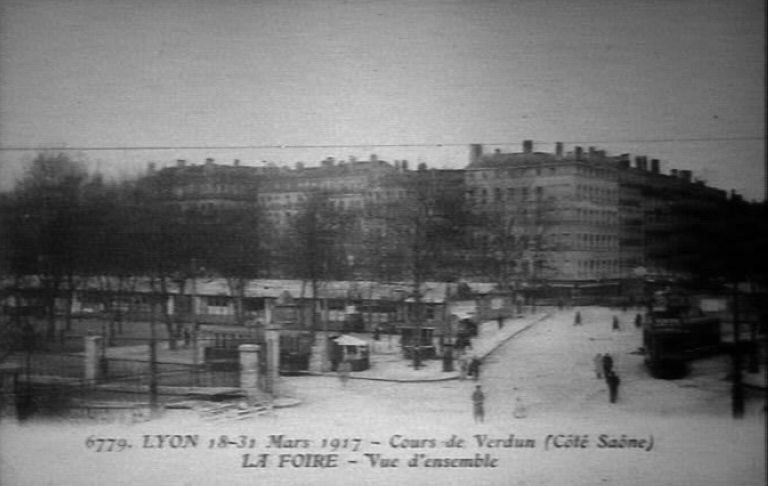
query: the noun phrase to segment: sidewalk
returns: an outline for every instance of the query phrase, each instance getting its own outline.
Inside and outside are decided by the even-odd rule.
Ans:
[[[395,347],[392,352],[382,354],[370,353],[371,369],[351,373],[350,378],[402,382],[442,381],[458,379],[458,370],[451,372],[442,372],[443,360],[424,360],[421,369],[414,371],[412,360],[405,359],[399,351],[399,347]],[[534,314],[505,319],[503,329],[498,329],[497,321],[487,321],[479,325],[478,336],[472,339],[472,348],[467,350],[468,356],[476,356],[483,360],[504,342],[538,322],[552,315],[551,312],[541,311]],[[179,364],[193,364],[193,349],[183,348],[169,351],[167,342],[160,342],[157,348],[158,363]],[[124,346],[108,348],[106,352],[108,358],[141,361],[147,361],[148,345],[137,346]],[[315,374],[319,376],[336,376],[333,372]]]
[[[350,379],[356,379],[400,382],[421,382],[444,381],[458,379],[459,375],[458,370],[447,372],[442,371],[443,363],[441,359],[423,361],[420,369],[414,371],[412,360],[406,360],[400,352],[393,354],[371,354],[371,366],[368,370],[350,373]],[[541,312],[521,317],[505,319],[503,328],[499,330],[497,321],[488,321],[479,325],[478,336],[472,339],[472,347],[467,352],[468,356],[475,356],[483,360],[506,341],[529,328],[538,322],[551,316],[551,312]],[[319,374],[323,376],[336,376],[333,372]],[[454,369],[458,364],[454,360]]]

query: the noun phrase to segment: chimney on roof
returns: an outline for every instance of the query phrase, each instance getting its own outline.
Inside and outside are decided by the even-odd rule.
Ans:
[[[402,160],[401,163],[401,167],[403,171],[407,171],[408,169],[408,161],[406,160]]]
[[[523,143],[523,152],[526,153],[532,153],[533,151],[533,141],[531,140],[524,140]]]
[[[655,174],[659,174],[660,172],[660,160],[658,159],[651,159],[651,172]]]
[[[483,148],[482,144],[470,144],[469,163],[472,164],[479,161],[483,154]]]
[[[671,169],[670,171],[670,175],[673,177],[678,177],[678,170],[676,169]]]
[[[692,182],[692,175],[693,175],[691,170],[680,170],[679,173],[680,177],[687,182]]]
[[[590,146],[588,149],[588,159],[590,159],[590,160],[594,158],[596,154],[596,151],[594,146]]]
[[[212,158],[206,158],[205,160],[205,164],[208,165],[212,165],[214,163],[214,159]]]
[[[643,171],[647,170],[647,157],[645,156],[636,156],[635,159],[636,168],[639,170],[643,170]]]
[[[604,159],[606,155],[606,151],[604,150],[600,150],[596,151],[596,153],[599,158]]]
[[[621,154],[619,157],[619,167],[625,169],[626,169],[630,168],[631,162],[630,158],[630,154],[626,153],[625,154]]]
[[[149,162],[147,166],[147,170],[149,174],[154,174],[156,170],[156,166],[155,162]]]
[[[574,154],[575,160],[580,161],[582,160],[583,156],[583,150],[581,146],[577,146],[575,147],[574,148]]]
[[[423,162],[420,162],[417,167],[418,171],[426,171],[427,169],[427,164]]]
[[[377,162],[378,160],[378,158],[376,154],[370,154],[370,162]]]
[[[555,147],[555,154],[557,158],[562,158],[563,154],[563,143],[561,142],[556,142]]]
[[[176,166],[180,168],[185,167],[186,165],[186,160],[182,159],[177,159],[176,162]]]
[[[239,159],[235,159],[233,165],[236,167],[240,166],[240,161]]]

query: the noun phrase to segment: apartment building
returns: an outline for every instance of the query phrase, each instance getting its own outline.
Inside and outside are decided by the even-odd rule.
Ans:
[[[665,277],[676,274],[670,261],[692,220],[704,225],[728,199],[725,191],[709,187],[694,178],[690,170],[674,170],[662,174],[660,160],[636,155],[633,163],[629,154],[612,156],[601,150],[576,146],[565,152],[563,143],[556,144],[554,153],[535,151],[533,141],[525,140],[521,152],[484,151],[483,145],[471,144],[469,163],[464,169],[444,170],[429,169],[424,165],[409,170],[407,161],[386,162],[373,155],[366,160],[325,158],[319,166],[309,167],[299,162],[292,168],[268,164],[264,167],[218,164],[208,158],[203,165],[188,165],[184,160],[160,171],[152,167],[142,182],[155,195],[153,201],[174,205],[182,209],[207,211],[241,205],[260,209],[278,231],[286,230],[312,194],[322,193],[333,209],[356,221],[356,233],[345,235],[349,243],[344,251],[360,272],[373,275],[365,235],[377,235],[382,255],[387,249],[385,243],[398,235],[371,210],[407,205],[418,192],[439,190],[441,198],[461,200],[475,217],[461,220],[473,237],[455,258],[456,267],[448,272],[456,278],[497,282],[503,286],[526,281],[571,286],[612,283],[642,275]]]
[[[587,153],[580,146],[565,154],[561,143],[554,154],[533,151],[533,141],[524,141],[522,153],[503,153],[499,150],[485,155],[481,145],[473,145],[470,150],[470,162],[465,171],[465,180],[472,207],[480,214],[485,215],[490,226],[478,230],[478,248],[487,248],[499,259],[498,264],[505,265],[507,257],[517,263],[508,276],[514,280],[539,280],[569,282],[615,279],[619,277],[619,184],[616,164],[613,159],[591,147]]]

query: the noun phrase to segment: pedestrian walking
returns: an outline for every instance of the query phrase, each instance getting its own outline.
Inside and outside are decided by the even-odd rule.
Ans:
[[[484,422],[484,404],[485,396],[482,390],[480,385],[476,385],[475,390],[472,395],[473,407],[473,414],[475,423]]]
[[[615,331],[619,331],[620,329],[619,320],[617,316],[613,316],[612,323],[612,330]]]
[[[640,313],[636,314],[634,322],[636,328],[641,328],[642,326],[642,317]]]
[[[597,353],[593,359],[595,374],[596,372],[596,378],[598,379],[602,379],[603,375],[602,373],[603,369],[603,356],[601,353]]]
[[[350,376],[351,365],[348,361],[345,360],[338,364],[338,370],[339,378],[341,383],[345,388]]]
[[[580,312],[581,311],[577,311],[574,318],[574,326],[578,326],[582,324],[582,318]]]
[[[516,400],[513,415],[516,418],[525,418],[527,415],[527,409],[524,404],[521,397],[517,397]]]
[[[604,353],[602,360],[603,370],[603,374],[606,378],[606,380],[608,376],[613,370],[613,364],[614,364],[612,356],[610,354],[606,353],[605,355]]]
[[[469,371],[475,381],[479,381],[481,362],[477,356],[473,356],[469,367]]]
[[[609,390],[609,395],[610,403],[616,403],[618,396],[618,390],[620,382],[620,378],[618,376],[615,372],[611,371],[610,373],[606,375],[606,380]]]
[[[497,319],[498,325],[498,329],[502,329],[504,325],[503,318],[504,317],[498,317]]]

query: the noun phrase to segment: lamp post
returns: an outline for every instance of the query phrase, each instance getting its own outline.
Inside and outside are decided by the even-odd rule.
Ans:
[[[198,297],[197,278],[199,271],[196,258],[190,260],[190,273],[192,280],[192,299],[191,303],[192,323],[192,333],[193,359],[193,386],[199,386],[199,372],[201,363],[199,335],[198,306],[199,296]]]
[[[744,413],[744,393],[742,381],[741,364],[740,334],[738,299],[738,285],[735,280],[733,283],[732,306],[733,334],[733,348],[732,363],[733,367],[732,374],[732,414],[733,418],[742,418]]]

